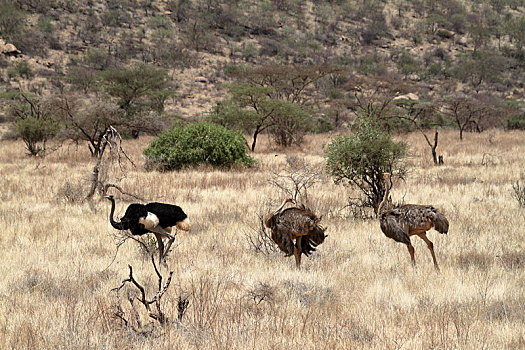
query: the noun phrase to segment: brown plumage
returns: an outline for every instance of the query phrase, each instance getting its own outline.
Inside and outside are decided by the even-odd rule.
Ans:
[[[387,184],[383,200],[378,207],[378,215],[382,232],[388,237],[407,245],[412,263],[415,264],[414,250],[409,237],[415,235],[424,240],[432,256],[435,268],[439,270],[433,247],[433,243],[427,238],[426,232],[432,228],[439,232],[444,234],[448,233],[449,225],[448,221],[444,215],[431,205],[418,205],[410,204],[393,207],[388,197],[390,189],[390,174],[386,173],[384,176]]]
[[[295,202],[292,198],[287,198],[276,211],[268,214],[264,219],[265,226],[271,229],[271,238],[288,257],[294,254],[297,268],[300,268],[301,254],[308,256],[314,251],[319,244],[323,243],[326,237],[324,228],[318,224],[322,219],[303,205],[288,208],[283,210],[284,206],[288,203]],[[293,239],[297,240],[294,245]]]

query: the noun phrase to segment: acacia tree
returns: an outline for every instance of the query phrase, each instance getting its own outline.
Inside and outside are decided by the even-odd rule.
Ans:
[[[407,100],[405,99],[395,100],[397,106],[402,107],[402,112],[395,117],[408,121],[422,134],[431,150],[432,157],[434,165],[439,165],[437,153],[438,139],[438,127],[443,125],[436,123],[436,118],[434,118],[437,112],[434,104],[430,103],[421,103],[418,101]],[[433,141],[427,134],[430,128],[434,128],[434,132]]]
[[[226,72],[228,75],[241,81],[255,86],[268,87],[272,88],[269,96],[276,99],[284,100],[302,105],[308,105],[312,103],[312,96],[315,95],[315,83],[327,75],[342,71],[344,68],[331,65],[264,65],[252,68],[244,66],[238,66],[230,67]]]
[[[21,92],[12,96],[9,102],[9,106],[8,113],[14,120],[13,130],[17,136],[21,137],[25,144],[29,155],[34,156],[45,156],[46,150],[46,144],[49,139],[53,137],[60,128],[60,124],[55,121],[52,117],[51,108],[51,104],[45,99],[41,97],[29,95],[25,93]]]
[[[464,130],[472,129],[477,131],[481,131],[480,126],[483,120],[490,117],[493,113],[491,106],[478,99],[473,98],[463,95],[453,95],[442,100],[443,111],[457,126],[459,130],[459,138],[462,142]]]
[[[130,67],[117,67],[104,72],[101,75],[103,81],[103,85],[108,94],[116,98],[116,102],[120,108],[124,111],[127,118],[132,122],[137,116],[153,111],[159,113],[163,113],[165,100],[174,93],[169,87],[169,80],[166,70],[149,65],[141,64]],[[139,132],[144,130],[140,128],[133,128],[132,133],[133,137],[138,137]],[[145,126],[144,124],[139,123],[140,125]]]
[[[65,128],[62,136],[77,142],[87,142],[91,155],[96,158],[103,152],[102,147],[104,143],[104,136],[110,126],[116,128],[122,133],[129,134],[133,132],[133,130],[154,133],[158,132],[165,126],[161,119],[157,116],[149,114],[142,114],[132,119],[128,118],[123,110],[113,102],[108,100],[91,98],[86,98],[82,95],[72,94],[63,94],[52,100],[54,118],[60,121]]]
[[[257,138],[262,132],[269,130],[278,144],[285,146],[289,146],[293,143],[299,144],[302,140],[302,134],[312,126],[308,110],[301,105],[284,100],[271,97],[276,89],[272,87],[250,84],[236,84],[230,86],[231,99],[219,102],[207,119],[218,124],[231,127],[252,134],[251,151],[255,150]]]
[[[86,99],[78,95],[71,95],[63,94],[53,99],[54,113],[54,117],[62,123],[65,128],[63,136],[76,142],[82,141],[87,142],[92,157],[97,157],[103,152],[104,136],[110,126],[119,128],[127,124],[122,111],[117,105],[109,101]]]
[[[470,55],[464,55],[460,57],[454,70],[456,76],[464,82],[468,82],[478,94],[483,83],[492,83],[497,82],[500,78],[501,72],[503,72],[508,64],[506,59],[502,56],[490,51],[486,50]]]
[[[354,125],[355,133],[349,136],[343,135],[334,138],[325,150],[325,156],[327,160],[326,167],[327,173],[332,176],[334,182],[357,187],[365,197],[365,205],[373,208],[376,213],[378,206],[384,195],[385,187],[383,174],[387,172],[398,177],[403,177],[407,171],[401,162],[407,153],[407,145],[403,142],[396,142],[391,139],[390,135],[381,130],[378,124],[365,118],[361,118]]]

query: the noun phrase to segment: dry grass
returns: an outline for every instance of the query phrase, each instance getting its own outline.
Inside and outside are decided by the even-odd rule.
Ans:
[[[324,179],[308,191],[312,204],[322,215],[329,237],[310,258],[304,258],[302,271],[295,271],[293,260],[273,251],[264,255],[251,248],[245,234],[257,225],[257,215],[280,202],[282,194],[267,181],[272,173],[286,168],[285,153],[261,139],[257,154],[258,168],[238,172],[204,169],[165,173],[143,171],[141,151],[149,139],[126,141],[124,147],[139,166],[128,170],[124,179],[116,168],[110,168],[109,179],[145,199],[176,203],[184,208],[194,223],[191,233],[180,233],[167,263],[174,272],[173,281],[163,300],[167,317],[176,320],[178,296],[187,297],[190,305],[180,324],[173,322],[164,328],[156,327],[146,334],[131,332],[114,317],[115,294],[110,291],[128,276],[128,264],[133,265],[136,278],[152,291],[157,283],[149,260],[143,255],[135,242],[129,241],[119,249],[114,263],[115,243],[108,220],[109,203],[97,197],[93,212],[89,204],[77,200],[87,188],[92,163],[86,148],[65,145],[43,160],[26,158],[22,142],[2,141],[0,145],[1,200],[0,269],[0,348],[64,349],[79,348],[135,349],[196,348],[312,348],[428,349],[433,348],[484,349],[525,348],[525,255],[524,251],[525,213],[512,195],[512,183],[524,178],[525,154],[524,132],[469,134],[460,144],[457,133],[443,131],[438,151],[445,155],[445,166],[432,167],[429,148],[418,133],[403,136],[411,144],[410,172],[407,181],[396,183],[392,194],[395,201],[432,204],[443,210],[451,223],[449,235],[430,233],[442,271],[435,273],[429,252],[421,239],[413,238],[418,266],[412,269],[406,247],[383,236],[377,221],[360,221],[348,216],[347,197],[355,194]],[[322,145],[330,141],[327,136],[308,137],[305,146],[288,152],[303,157],[310,164],[323,167]],[[122,215],[130,199],[117,194],[117,215]]]

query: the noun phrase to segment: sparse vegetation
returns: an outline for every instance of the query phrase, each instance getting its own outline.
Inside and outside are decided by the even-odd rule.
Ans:
[[[0,220],[3,230],[0,236],[0,349],[115,349],[330,348],[353,349],[524,349],[523,289],[525,272],[523,202],[525,75],[524,0],[309,1],[181,0],[110,1],[0,0]],[[109,204],[99,198],[110,186],[134,200],[172,202],[184,208],[192,222],[192,232],[179,234],[167,262],[156,274],[165,277],[174,270],[169,290],[164,290],[148,265],[155,238],[147,236],[115,249],[116,235],[108,222]],[[410,268],[407,253],[384,237],[370,210],[381,196],[382,171],[405,176],[396,186],[392,197],[406,203],[432,204],[444,211],[451,224],[447,238],[432,236],[442,271],[436,275],[427,261]],[[270,241],[259,215],[290,195],[305,199],[323,217],[327,238],[297,272]],[[145,290],[126,282],[117,299],[111,291],[130,275]],[[434,166],[438,153],[446,157],[443,166]],[[333,178],[320,175],[328,162]],[[343,190],[332,179],[351,184]],[[224,126],[201,122],[207,118]],[[253,150],[248,157],[246,139]],[[230,164],[254,165],[248,169]]]
[[[307,190],[309,199],[322,215],[328,237],[298,272],[280,252],[259,253],[243,233],[258,226],[257,216],[268,200],[281,201],[278,189],[267,181],[273,172],[286,173],[288,166],[283,156],[275,157],[274,147],[263,137],[254,156],[261,165],[243,173],[224,169],[186,169],[175,173],[149,172],[139,165],[122,178],[119,168],[108,166],[109,176],[127,190],[148,199],[178,204],[188,213],[193,225],[191,233],[179,233],[168,260],[169,268],[159,267],[164,283],[170,271],[174,271],[171,284],[162,297],[161,310],[168,321],[164,327],[150,317],[138,299],[140,292],[133,286],[120,292],[123,317],[134,325],[136,318],[128,298],[132,298],[142,324],[143,333],[130,332],[121,319],[114,317],[118,304],[113,289],[129,276],[128,264],[133,266],[133,276],[144,288],[148,302],[159,289],[149,256],[142,253],[138,243],[129,241],[115,253],[114,231],[108,222],[109,204],[95,194],[92,204],[96,211],[91,211],[89,202],[66,200],[76,197],[76,186],[66,189],[65,183],[83,184],[82,199],[86,189],[86,173],[91,171],[92,160],[86,147],[64,146],[37,162],[24,155],[24,144],[6,139],[0,143],[2,219],[6,224],[0,238],[3,267],[0,272],[0,311],[10,317],[0,318],[1,348],[87,348],[103,344],[107,349],[140,348],[158,349],[175,346],[185,349],[272,347],[318,347],[378,349],[404,344],[405,348],[459,346],[463,349],[519,347],[523,326],[523,295],[520,288],[525,270],[521,233],[525,230],[522,209],[508,193],[523,167],[523,131],[498,132],[492,144],[487,143],[485,134],[473,134],[459,144],[456,131],[445,130],[439,133],[447,161],[446,166],[434,167],[429,157],[409,157],[410,171],[394,190],[393,198],[411,203],[432,203],[446,212],[452,226],[447,237],[430,233],[440,260],[441,274],[434,273],[429,254],[421,254],[416,269],[410,266],[407,252],[383,236],[377,220],[354,220],[344,209],[347,199],[329,178],[323,178]],[[306,135],[303,147],[288,149],[288,155],[302,158],[311,166],[324,164],[320,146],[329,142],[327,135]],[[428,151],[428,147],[418,131],[403,135],[413,155]],[[150,138],[122,140],[131,159],[139,159]],[[500,155],[502,161],[486,167],[479,162],[487,150]],[[425,243],[415,240],[415,251],[426,251]],[[357,196],[359,190],[348,188],[348,196]],[[123,216],[123,207],[118,207],[116,217]],[[414,313],[418,315],[418,322],[412,322]]]

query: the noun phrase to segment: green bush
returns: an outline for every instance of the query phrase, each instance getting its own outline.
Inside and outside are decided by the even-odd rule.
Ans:
[[[154,167],[164,170],[170,170],[179,169],[189,166],[196,166],[200,164],[206,164],[221,167],[228,167],[236,165],[249,166],[254,164],[255,160],[246,154],[247,148],[246,140],[240,133],[219,125],[207,122],[198,122],[200,123],[189,124],[185,126],[176,125],[165,132],[159,137],[151,142],[150,144],[144,151],[148,164]]]
[[[510,130],[525,130],[525,113],[517,113],[511,115],[507,117],[506,122],[506,128]]]
[[[16,62],[7,70],[8,76],[9,78],[13,78],[17,76],[28,79],[32,77],[33,76],[33,72],[31,66],[29,62],[25,60],[21,60],[23,61]]]
[[[365,120],[358,120],[353,127],[355,131],[351,136],[342,135],[335,138],[325,147],[326,170],[336,184],[340,183],[358,188],[365,197],[363,204],[376,210],[383,197],[385,189],[383,174],[388,171],[394,177],[403,177],[407,170],[401,161],[407,156],[407,144],[401,141],[397,142],[393,141],[388,133],[383,132],[378,124]]]
[[[48,119],[33,117],[28,117],[23,119],[19,119],[15,122],[14,129],[16,134],[22,138],[30,155],[35,156],[41,155],[41,156],[45,155],[47,140],[54,136],[60,127],[59,123]]]

